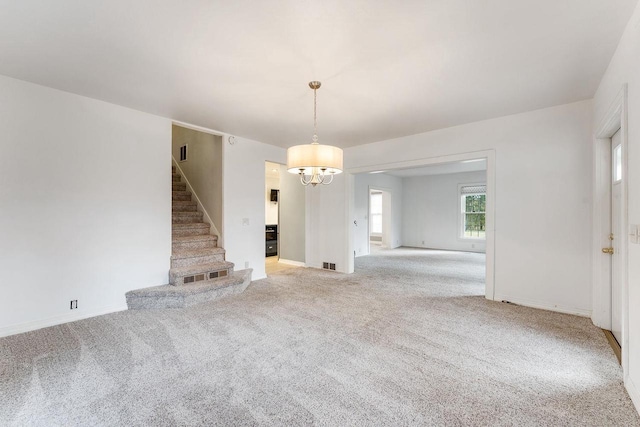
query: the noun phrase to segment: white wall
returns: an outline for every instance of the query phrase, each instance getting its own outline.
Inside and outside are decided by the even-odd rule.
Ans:
[[[495,282],[495,299],[566,312],[590,315],[591,309],[590,261],[591,195],[591,168],[590,151],[592,112],[591,100],[574,103],[351,148],[344,150],[347,170],[368,167],[385,170],[385,164],[493,149],[496,157]],[[339,211],[352,212],[349,202],[350,186],[343,184],[332,187],[331,210],[335,212],[333,224],[319,226],[315,232],[323,236],[334,232],[341,239],[343,232],[351,233],[351,221],[343,219]],[[317,259],[317,254],[327,254],[336,242],[322,241],[316,246],[307,245],[307,258]],[[318,211],[328,204],[322,199],[313,202],[307,209]],[[350,263],[348,248],[341,263]],[[535,232],[522,231],[529,229],[536,224]]]
[[[271,189],[280,190],[280,178],[265,176],[265,218],[266,224],[278,224],[278,215],[279,203],[271,202],[270,197]]]
[[[228,136],[224,136],[223,141],[224,171],[224,194],[223,207],[225,246],[227,259],[235,264],[235,270],[243,269],[247,266],[254,269],[252,279],[256,280],[266,277],[265,271],[265,162],[286,163],[286,150],[282,148],[239,137],[234,137],[235,143],[230,145]]]
[[[476,252],[484,252],[486,247],[485,240],[470,241],[459,238],[460,223],[459,184],[480,183],[486,183],[486,171],[472,172],[412,177],[402,179],[404,192],[402,229],[403,242],[405,246]]]
[[[279,207],[280,211],[279,242],[279,255],[281,260],[292,261],[299,263],[305,263],[306,259],[305,254],[306,231],[305,220],[306,193],[305,188],[300,181],[299,176],[287,172],[286,165],[280,165],[280,194]]]
[[[305,250],[307,267],[322,268],[323,262],[335,263],[337,272],[347,273],[353,271],[353,260],[354,256],[352,234],[353,220],[350,216],[353,208],[348,202],[354,190],[354,177],[346,172],[335,176],[333,182],[329,185],[307,186],[306,191],[306,241]]]
[[[167,283],[171,248],[171,171],[170,166],[171,122],[165,119],[91,99],[0,76],[0,175],[0,270],[2,274],[2,296],[0,300],[0,336],[118,310],[126,309],[125,294],[129,290]],[[78,299],[78,309],[71,311],[69,305],[72,299]]]
[[[599,86],[594,99],[594,130],[601,121],[607,110],[621,89],[624,82],[628,84],[628,216],[629,224],[640,224],[640,4],[635,11],[629,22],[615,54]],[[629,359],[628,376],[626,380],[626,386],[637,408],[640,408],[640,245],[629,244],[628,280],[629,286],[629,341],[628,345]]]
[[[187,180],[213,222],[216,230],[221,230],[222,224],[222,194],[223,188],[222,171],[223,167],[222,150],[222,137],[174,125],[172,129],[172,155],[178,162]],[[187,161],[180,162],[180,147],[188,143]],[[222,236],[218,243],[223,245]]]
[[[391,247],[394,248],[403,244],[402,237],[403,199],[403,193],[402,178],[381,174],[365,174],[354,175],[354,184],[355,188],[354,199],[354,220],[358,221],[356,227],[354,223],[354,248],[356,256],[369,255],[369,237],[368,233],[369,227],[368,215],[369,201],[369,188],[390,190],[391,194],[391,231],[390,235]]]

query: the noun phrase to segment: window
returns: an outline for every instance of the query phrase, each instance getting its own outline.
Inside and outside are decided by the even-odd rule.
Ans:
[[[382,192],[378,193],[371,193],[370,198],[370,232],[380,234],[382,233]]]
[[[486,235],[485,228],[486,188],[486,184],[477,184],[473,185],[466,185],[460,186],[460,200],[461,216],[460,237],[464,239],[485,239]]]
[[[187,159],[187,145],[184,145],[180,147],[180,162],[186,161]]]
[[[614,149],[613,154],[613,174],[614,182],[620,182],[622,179],[622,158],[621,145],[617,145]]]

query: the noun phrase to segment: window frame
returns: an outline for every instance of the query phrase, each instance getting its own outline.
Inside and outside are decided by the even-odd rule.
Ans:
[[[483,212],[485,216],[485,222],[486,224],[487,209],[486,205],[487,187],[487,182],[476,182],[474,183],[462,183],[458,184],[457,193],[457,207],[458,215],[457,238],[459,241],[470,242],[486,242],[486,228],[485,231],[485,237],[464,237],[465,219],[466,212],[462,212],[462,200],[463,196],[474,195],[485,195],[485,211]],[[481,193],[474,193],[462,194],[462,187],[471,187],[473,186],[485,186],[485,192]]]

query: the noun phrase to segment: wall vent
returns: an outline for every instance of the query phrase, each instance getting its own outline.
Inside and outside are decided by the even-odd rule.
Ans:
[[[183,283],[193,283],[194,281],[194,276],[187,276],[183,278]]]
[[[187,159],[187,149],[188,145],[186,144],[180,147],[180,162],[186,161]]]
[[[205,280],[205,275],[203,274],[199,274],[195,276],[195,281],[201,281]]]
[[[329,263],[327,262],[323,262],[323,269],[329,269]]]
[[[332,270],[334,270],[334,272],[336,268],[335,263],[330,263],[329,265],[329,269]]]

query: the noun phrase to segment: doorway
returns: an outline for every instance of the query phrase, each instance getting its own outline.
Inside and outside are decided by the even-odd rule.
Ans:
[[[305,189],[300,183],[298,175],[288,173],[285,165],[266,161],[265,166],[265,268],[267,276],[292,268],[305,265]]]
[[[411,270],[414,274],[423,274],[427,277],[435,277],[440,266],[449,265],[459,272],[455,280],[448,282],[446,289],[453,295],[485,295],[486,247],[487,159],[481,158],[416,167],[392,169],[357,174],[354,178],[354,268],[359,270],[386,266],[399,272]]]
[[[610,236],[611,246],[607,248],[607,253],[611,255],[611,331],[619,346],[622,341],[622,285],[620,252],[616,240],[620,241],[623,237],[620,221],[622,194],[621,188],[622,176],[622,157],[621,134],[619,129],[611,139],[611,160],[612,164],[611,187],[611,231]]]
[[[371,254],[367,249],[370,245],[368,201],[371,189],[377,190],[387,188],[393,189],[392,205],[395,213],[391,226],[392,230],[392,247],[405,246],[424,250],[441,249],[452,251],[464,251],[480,253],[484,267],[484,297],[494,300],[494,271],[495,249],[494,225],[495,221],[495,152],[491,150],[481,151],[355,168],[347,171],[354,177],[350,213],[352,223],[349,244],[352,265],[351,272],[355,267],[357,258]],[[446,190],[443,197],[447,197],[447,205],[451,204],[451,209],[445,213],[428,208],[442,206],[440,194],[433,194],[433,199],[426,197],[419,199],[413,196],[427,188],[445,188],[441,186],[427,186],[418,179],[412,178],[427,175],[445,175],[451,173],[473,172],[482,170],[481,178],[468,176],[452,183],[451,191]],[[459,189],[474,186],[476,193],[481,190],[484,195],[483,212],[461,210]],[[480,237],[476,229],[473,236],[467,236],[460,230],[467,230],[465,219],[480,213],[484,216]],[[447,221],[448,225],[444,227],[432,226]],[[481,182],[485,185],[479,191],[476,184]]]
[[[597,130],[594,145],[593,222],[593,307],[592,320],[595,325],[602,328],[622,366],[625,376],[628,375],[628,341],[629,307],[627,270],[629,237],[627,237],[628,223],[627,203],[628,198],[627,173],[627,89],[625,84],[618,94]]]
[[[391,191],[385,189],[369,188],[369,212],[368,217],[369,231],[368,229],[369,239],[369,254],[373,250],[392,247],[392,229],[391,225],[392,217]]]

